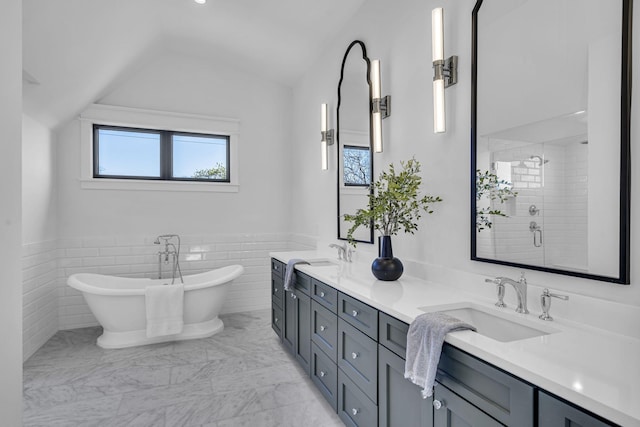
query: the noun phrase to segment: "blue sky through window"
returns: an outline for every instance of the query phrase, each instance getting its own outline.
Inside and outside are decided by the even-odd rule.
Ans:
[[[101,175],[124,176],[160,177],[160,135],[154,133],[116,130],[108,129],[99,129],[99,171]]]
[[[208,170],[218,165],[227,165],[227,138],[185,135],[177,134],[173,136],[173,177],[178,178],[191,178],[197,170]]]

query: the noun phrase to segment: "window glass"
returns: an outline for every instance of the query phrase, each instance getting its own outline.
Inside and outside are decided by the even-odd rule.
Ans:
[[[173,161],[172,178],[218,180],[227,181],[229,177],[228,164],[228,137],[185,134],[172,134],[172,157]]]
[[[158,180],[181,180],[230,182],[230,137],[225,135],[202,134],[160,130],[128,128],[94,124],[94,162],[93,169],[95,178],[111,178],[124,179],[128,178]]]
[[[370,151],[368,147],[350,146],[345,145],[343,149],[343,181],[346,186],[368,186],[371,182],[371,170]]]
[[[156,132],[138,131],[105,128],[98,128],[97,136],[99,140],[96,175],[111,176],[161,177],[160,167],[160,134]]]

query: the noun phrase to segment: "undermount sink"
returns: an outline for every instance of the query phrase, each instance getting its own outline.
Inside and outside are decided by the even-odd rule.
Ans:
[[[472,325],[476,327],[477,333],[500,342],[511,342],[552,334],[560,331],[544,325],[538,325],[516,316],[509,313],[504,313],[472,303],[463,303],[454,305],[435,307],[420,307],[419,309],[426,312],[441,312],[456,318]]]
[[[318,267],[327,266],[334,266],[338,265],[337,261],[335,261],[328,259],[313,259],[309,260],[306,260],[310,266]]]

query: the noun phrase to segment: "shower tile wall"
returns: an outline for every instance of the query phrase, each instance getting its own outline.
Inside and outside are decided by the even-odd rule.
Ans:
[[[71,274],[83,272],[132,277],[157,277],[158,245],[153,244],[154,236],[118,236],[114,237],[92,237],[73,239],[61,239],[37,245],[25,245],[23,258],[24,288],[24,356],[25,360],[57,331],[98,325],[80,292],[69,287],[65,282]],[[232,264],[242,264],[245,269],[244,274],[235,280],[228,294],[222,313],[240,312],[266,308],[270,303],[270,267],[268,253],[272,251],[314,249],[316,241],[310,238],[289,233],[252,234],[182,236],[180,263],[183,274],[193,274]],[[171,266],[163,266],[164,278]]]
[[[495,254],[497,258],[519,263],[586,270],[587,264],[587,145],[574,143],[569,145],[539,144],[516,149],[495,152],[493,161],[507,161],[512,163],[512,182],[518,194],[517,198],[493,206],[508,214],[508,218],[494,217],[495,227],[487,235],[491,235],[495,244]],[[530,221],[534,221],[543,229],[543,246],[535,247],[533,243],[533,234],[529,229]],[[530,205],[534,205],[541,211],[533,216],[528,213]],[[530,156],[539,156],[549,162],[543,163],[537,159],[531,159]]]

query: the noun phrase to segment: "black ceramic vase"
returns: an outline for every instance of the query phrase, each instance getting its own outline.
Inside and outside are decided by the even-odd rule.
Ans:
[[[401,261],[397,258],[393,257],[393,254],[391,242],[391,236],[378,236],[379,244],[379,257],[374,260],[371,267],[373,275],[379,280],[386,281],[394,281],[400,278],[403,273],[403,266]]]

